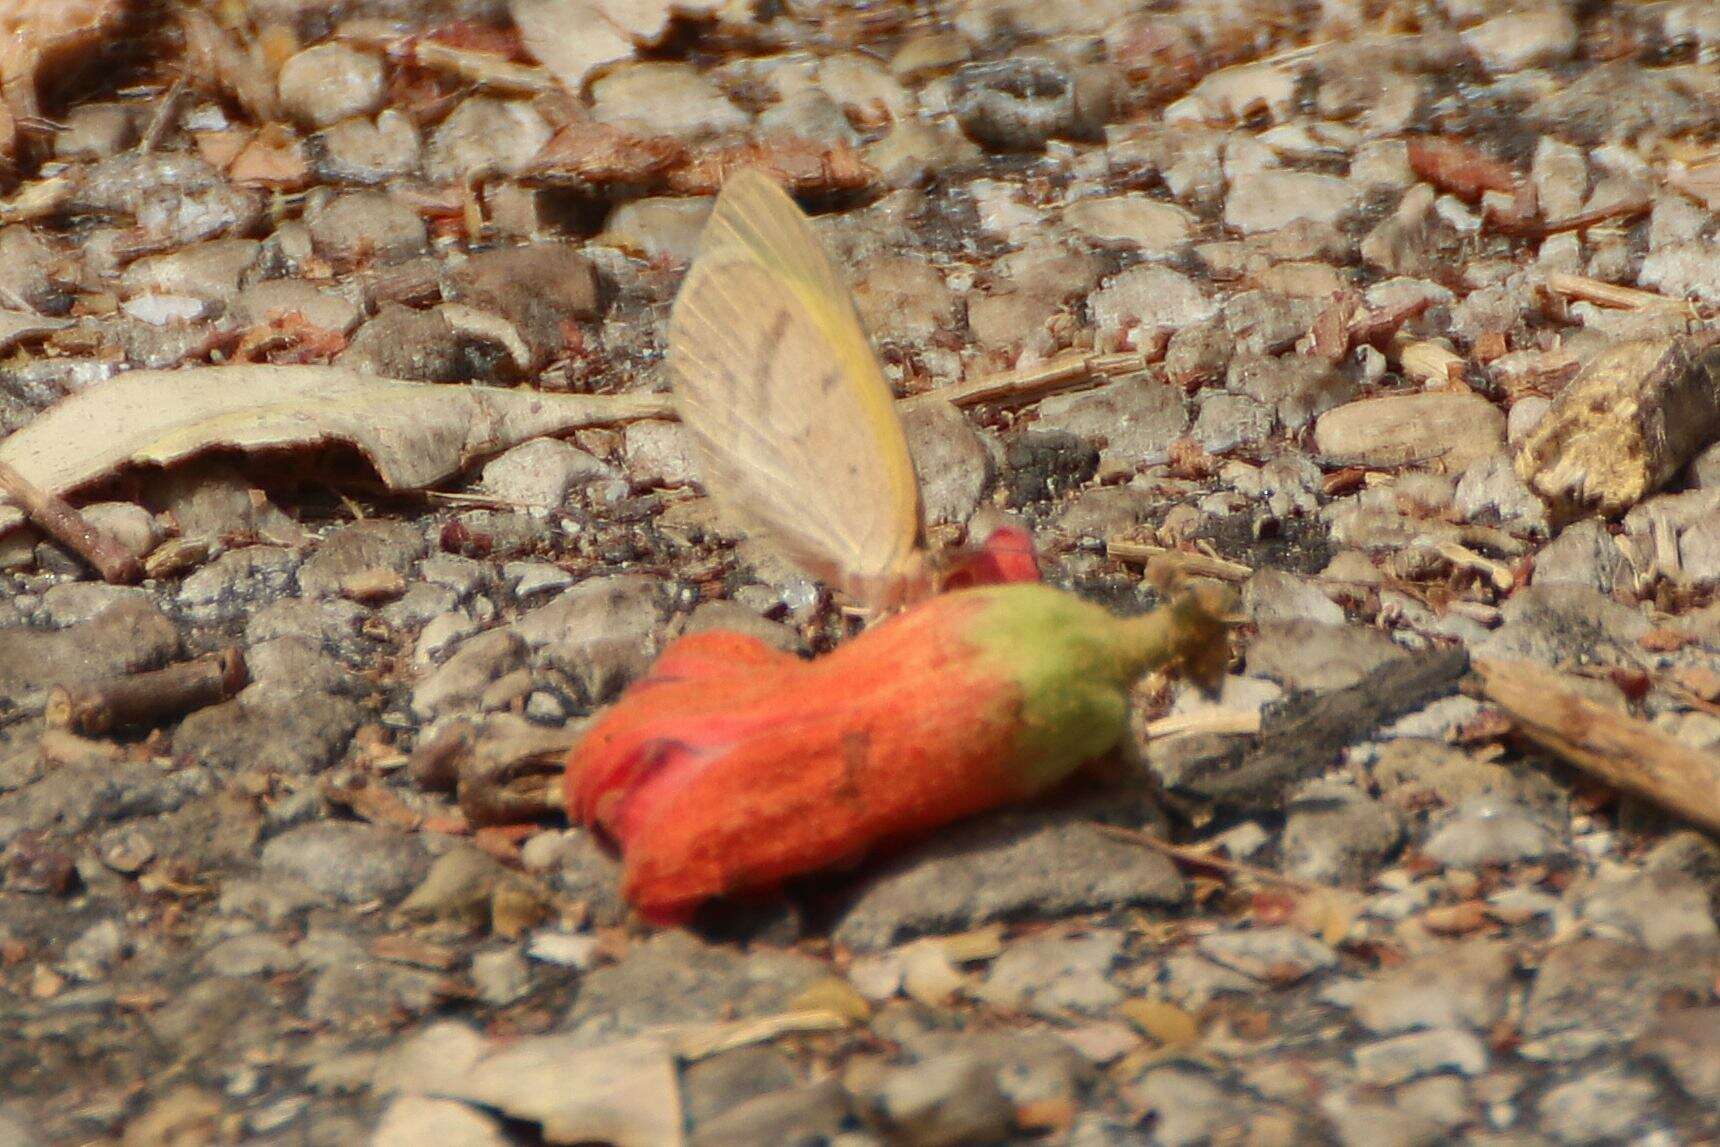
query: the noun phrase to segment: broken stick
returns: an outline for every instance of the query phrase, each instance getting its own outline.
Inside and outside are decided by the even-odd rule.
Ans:
[[[205,707],[231,697],[248,681],[248,671],[240,650],[230,647],[223,651],[159,669],[82,685],[57,685],[50,691],[43,715],[48,726],[83,734],[101,734],[120,727],[152,725],[162,719]]]
[[[95,527],[64,499],[32,482],[10,464],[0,461],[0,489],[42,530],[81,557],[100,573],[104,581],[113,584],[130,584],[142,579],[143,567],[137,558],[123,550],[106,534]]]
[[[1666,735],[1645,722],[1592,701],[1571,688],[1568,676],[1535,664],[1518,660],[1475,660],[1484,695],[1508,713],[1521,737],[1586,773],[1618,789],[1637,795],[1720,837],[1720,761]]]

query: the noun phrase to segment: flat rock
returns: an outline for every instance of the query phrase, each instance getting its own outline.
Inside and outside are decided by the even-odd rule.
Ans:
[[[664,932],[632,947],[618,962],[595,970],[582,979],[580,994],[561,1025],[587,1043],[641,1032],[658,1025],[693,1023],[732,1018],[747,1018],[785,1010],[793,1000],[814,983],[829,978],[829,968],[821,961],[797,953],[759,948],[744,954],[731,947],[712,946],[685,932]]]
[[[1262,622],[1256,640],[1249,645],[1247,674],[1267,678],[1292,688],[1325,692],[1345,688],[1363,681],[1385,663],[1406,657],[1406,653],[1379,630],[1353,625],[1334,625],[1305,620]]]
[[[1178,904],[1187,896],[1187,885],[1170,861],[1153,852],[1107,836],[1088,823],[1047,814],[991,818],[941,834],[940,838],[899,858],[866,883],[835,929],[837,941],[859,950],[876,950],[916,935],[964,930],[990,921],[1030,915],[1056,916],[1142,904]]]
[[[1396,467],[1439,461],[1450,472],[1460,472],[1479,458],[1503,450],[1505,439],[1505,416],[1492,402],[1470,392],[1428,392],[1364,399],[1325,412],[1315,422],[1314,441],[1324,460],[1330,464]]]
[[[0,693],[12,696],[52,684],[91,681],[160,667],[180,652],[180,636],[176,627],[152,602],[127,595],[87,621],[58,630],[0,629]]]
[[[395,899],[415,884],[428,868],[428,859],[416,838],[378,827],[353,823],[323,822],[298,827],[267,843],[261,855],[264,873],[299,881],[319,892],[345,903]]]
[[[1104,331],[1125,331],[1136,326],[1146,331],[1173,330],[1214,318],[1220,309],[1218,301],[1187,276],[1165,267],[1142,265],[1124,271],[1115,276],[1089,298],[1089,305],[1095,325]]]
[[[1053,396],[1039,403],[1037,427],[1042,431],[1070,433],[1099,445],[1101,473],[1120,474],[1169,461],[1171,444],[1183,435],[1189,424],[1188,408],[1180,391],[1163,382],[1143,376],[1124,379],[1084,393]]]
[[[1500,941],[1473,940],[1449,944],[1368,979],[1349,1002],[1356,1018],[1371,1031],[1383,1034],[1421,1029],[1456,1028],[1487,1032],[1504,1014],[1512,982],[1513,962],[1511,947]]]

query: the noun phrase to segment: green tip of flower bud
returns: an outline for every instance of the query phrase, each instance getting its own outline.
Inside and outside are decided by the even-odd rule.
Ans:
[[[1140,617],[1123,619],[1075,595],[1037,583],[1019,583],[969,592],[986,595],[988,603],[974,634],[988,668],[1003,674],[1019,688],[1023,699],[1021,725],[1012,766],[1030,788],[1051,786],[1084,762],[1113,747],[1126,730],[1130,686],[1146,671],[1175,665],[1208,684],[1221,674],[1227,657],[1224,638],[1227,624],[1222,597],[1211,591],[1183,592],[1168,605]]]

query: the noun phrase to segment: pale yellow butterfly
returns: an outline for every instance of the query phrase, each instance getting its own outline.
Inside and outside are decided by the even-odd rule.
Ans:
[[[668,356],[677,412],[690,433],[705,488],[748,529],[765,534],[797,565],[851,597],[867,613],[883,611],[930,592],[932,583],[920,545],[922,526],[918,481],[888,383],[858,318],[851,293],[796,203],[768,176],[750,168],[730,176],[720,192],[670,316]]]

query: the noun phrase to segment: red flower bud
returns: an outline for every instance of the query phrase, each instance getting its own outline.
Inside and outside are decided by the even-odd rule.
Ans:
[[[1145,617],[1124,620],[1074,596],[1035,582],[942,594],[892,618],[819,659],[805,662],[740,634],[716,631],[680,639],[591,728],[571,755],[565,781],[570,816],[600,829],[622,848],[627,896],[649,919],[678,920],[711,896],[773,886],[788,877],[856,859],[883,844],[916,836],[963,817],[1041,792],[1116,743],[1126,727],[1127,691],[1149,665],[1204,655],[1222,638],[1222,622],[1193,598]]]

